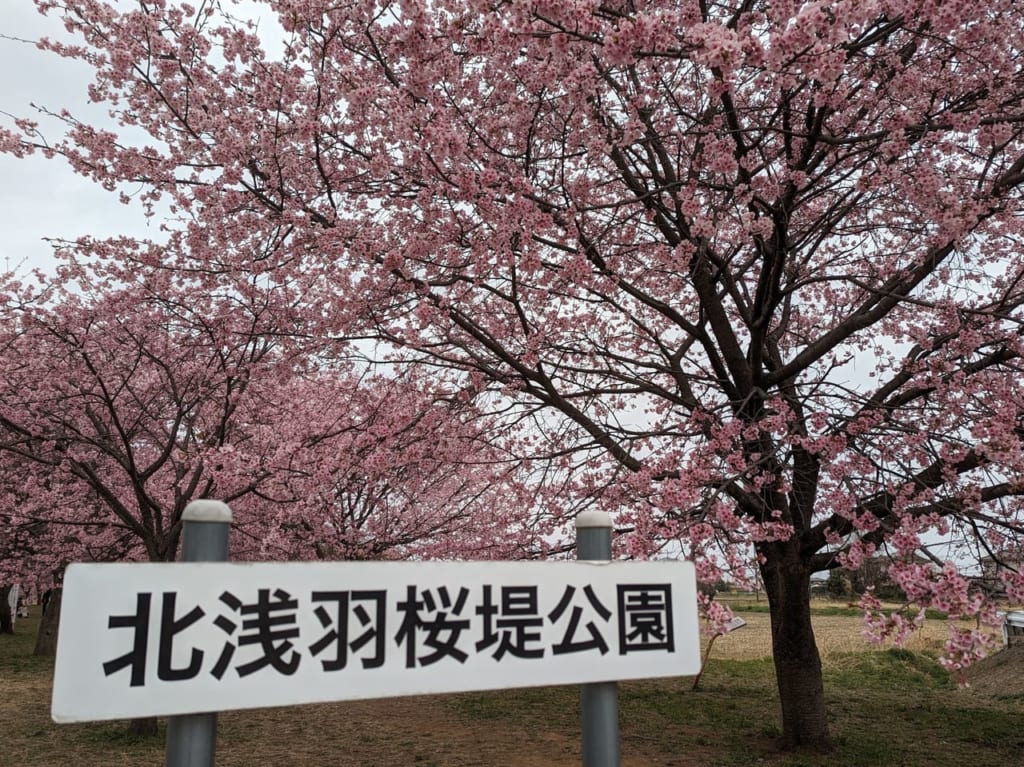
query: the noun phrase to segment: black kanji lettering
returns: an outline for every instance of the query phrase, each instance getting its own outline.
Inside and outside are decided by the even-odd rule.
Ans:
[[[327,672],[346,668],[349,651],[359,653],[368,643],[373,642],[373,652],[367,657],[360,658],[363,668],[376,668],[383,665],[385,658],[385,637],[386,591],[382,590],[361,591],[316,591],[311,594],[312,602],[333,602],[336,606],[333,616],[323,604],[313,610],[322,627],[330,630],[309,648],[314,658],[330,646],[334,646],[334,658],[321,661],[322,668]],[[358,621],[359,636],[349,640],[349,625],[351,616]],[[367,609],[367,602],[373,610],[372,615]]]
[[[133,632],[132,650],[124,655],[103,664],[104,674],[109,676],[126,667],[131,667],[130,686],[145,686],[145,669],[148,641],[151,597],[151,593],[137,593],[135,615],[108,616],[108,628],[132,628]]]
[[[204,652],[192,647],[189,663],[186,667],[178,669],[172,667],[173,642],[176,636],[203,617],[204,612],[200,607],[195,607],[180,619],[175,619],[176,601],[177,594],[173,592],[164,592],[162,600],[157,676],[162,681],[174,681],[194,678],[200,672]]]
[[[506,654],[524,658],[543,657],[544,647],[527,647],[532,643],[540,642],[540,632],[529,630],[541,628],[543,620],[539,613],[537,586],[502,586],[500,590],[501,600],[500,607],[492,603],[492,586],[486,584],[483,588],[483,601],[476,609],[476,613],[483,616],[483,636],[476,644],[477,652],[498,643],[497,647],[491,656],[499,660]]]
[[[291,640],[300,636],[296,620],[297,600],[293,599],[289,593],[281,589],[274,589],[272,601],[270,589],[258,589],[256,603],[245,604],[229,592],[224,592],[219,599],[234,611],[241,613],[241,630],[234,644],[227,642],[211,673],[221,679],[238,647],[258,645],[263,654],[248,662],[235,667],[239,677],[247,676],[267,666],[271,666],[280,673],[287,675],[295,674],[302,657],[293,649]],[[213,622],[230,637],[234,637],[239,625],[222,614]]]
[[[671,597],[671,584],[619,584],[618,588],[618,611],[620,654],[635,651],[661,650],[674,652],[674,642]]]
[[[231,641],[227,641],[213,669],[210,673],[218,680],[222,678],[229,665],[235,651],[235,646]],[[214,624],[232,638],[239,625],[224,615],[220,615],[214,620]],[[230,592],[226,591],[221,594],[219,600],[236,613],[242,606],[242,602]]]
[[[416,586],[408,586],[406,601],[398,603],[397,609],[405,615],[394,640],[400,647],[404,642],[406,649],[406,668],[413,668],[418,664],[422,666],[430,665],[446,657],[451,657],[463,664],[469,655],[456,646],[462,634],[470,625],[470,619],[453,620],[451,616],[460,616],[465,605],[469,591],[464,587],[460,588],[453,602],[446,586],[437,589],[437,600],[431,590],[423,591],[418,600]],[[422,644],[433,651],[417,657],[417,639],[420,632],[424,633]]]
[[[560,641],[552,646],[552,653],[557,655],[598,649],[602,655],[608,653],[608,646],[594,621],[589,621],[585,625],[590,638],[581,640],[576,637],[577,631],[585,610],[577,604],[572,604],[576,588],[570,584],[565,590],[558,604],[547,616],[552,624],[558,622],[567,609],[572,605],[568,625]],[[598,599],[592,587],[588,585],[582,589],[592,609],[606,623],[612,614]]]
[[[238,646],[258,645],[262,651],[262,655],[236,669],[241,678],[269,665],[282,674],[291,675],[297,670],[300,660],[299,654],[293,650],[291,640],[299,636],[295,613],[298,603],[289,593],[279,588],[273,591],[274,602],[270,600],[270,589],[259,589],[256,603],[243,605],[241,611],[243,616],[242,629],[248,632],[239,635]],[[290,657],[286,659],[285,655],[290,652]]]

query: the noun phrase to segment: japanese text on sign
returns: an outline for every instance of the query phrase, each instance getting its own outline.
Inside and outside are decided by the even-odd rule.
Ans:
[[[216,563],[133,565],[74,565],[68,572],[54,692],[54,718],[77,722],[78,689],[91,689],[89,706],[110,709],[89,718],[113,718],[392,695],[594,681],[694,673],[700,668],[693,566],[678,562],[607,565],[581,563],[360,563]]]
[[[205,671],[219,680],[232,669],[240,678],[263,671],[291,676],[303,662],[317,661],[322,672],[344,671],[351,657],[366,669],[384,666],[390,651],[398,651],[406,669],[442,662],[464,664],[471,654],[487,654],[495,663],[507,655],[526,659],[591,651],[604,656],[613,647],[620,654],[643,651],[674,651],[671,584],[660,584],[616,584],[618,611],[614,627],[612,613],[592,587],[564,586],[553,607],[542,610],[539,585],[479,586],[473,599],[468,586],[422,589],[410,584],[394,596],[386,590],[312,591],[298,597],[281,588],[252,588],[242,597],[230,590],[221,592],[216,606],[179,605],[177,592],[137,592],[133,614],[109,616],[108,628],[130,632],[129,651],[102,664],[106,677],[123,672],[130,686],[146,685],[150,642],[157,645],[156,678],[167,683],[191,679]],[[221,646],[214,650],[189,644],[185,637],[189,628],[206,619],[224,634]],[[300,611],[311,611],[320,628],[304,645],[298,617]],[[179,642],[185,643],[187,662],[177,667],[172,660]]]

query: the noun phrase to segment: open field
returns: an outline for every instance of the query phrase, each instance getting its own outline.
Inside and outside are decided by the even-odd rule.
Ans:
[[[959,690],[932,658],[944,635],[941,622],[929,621],[907,650],[873,650],[859,637],[859,619],[850,615],[820,614],[816,621],[824,662],[836,752],[827,756],[778,753],[777,703],[768,652],[767,613],[740,611],[749,626],[717,640],[698,693],[688,678],[621,684],[620,697],[623,767],[689,766],[844,767],[875,765],[914,767],[994,767],[1018,762],[1024,742],[1024,661],[1018,653],[995,659],[979,672],[998,682]],[[509,765],[516,767],[579,765],[578,692],[574,687],[551,688],[398,699],[222,713],[217,763],[221,767],[336,765],[340,767]],[[129,739],[122,722],[57,726],[48,719],[51,660],[32,657],[36,619],[18,620],[15,637],[0,637],[0,765],[7,767],[80,767],[161,765],[163,761],[162,739]]]
[[[769,657],[771,652],[770,631],[770,619],[766,600],[762,597],[759,602],[745,595],[726,595],[717,595],[717,600],[728,605],[747,622],[747,626],[731,635],[719,637],[714,644],[712,658],[747,660]],[[861,634],[862,614],[859,608],[828,600],[814,602],[814,617],[815,632],[820,652],[824,661],[849,654],[878,648],[866,641]],[[936,656],[940,653],[948,634],[947,623],[941,619],[927,620],[922,628],[909,638],[903,649]],[[889,604],[886,609],[899,607]]]

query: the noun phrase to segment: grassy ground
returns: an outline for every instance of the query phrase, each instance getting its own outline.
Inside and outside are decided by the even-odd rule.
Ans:
[[[765,658],[767,616],[756,611],[742,614],[751,625],[717,641],[698,692],[692,691],[692,678],[621,684],[619,697],[623,767],[681,766],[847,767],[877,765],[889,767],[986,767],[1016,763],[1024,743],[1024,696],[1006,689],[991,695],[957,688],[931,656],[940,634],[921,633],[916,650],[870,650],[858,638],[858,618],[845,615],[821,615],[818,629],[826,668],[826,685],[836,751],[826,757],[778,752],[778,713],[771,662]],[[220,718],[217,764],[221,767],[254,767],[259,765],[365,767],[408,765],[415,767],[467,767],[471,765],[552,766],[579,765],[578,690],[560,687],[400,699],[223,713]],[[160,765],[163,761],[162,738],[130,739],[122,722],[57,726],[48,719],[52,661],[31,656],[37,621],[19,619],[15,636],[0,636],[0,765],[7,767],[79,767]]]

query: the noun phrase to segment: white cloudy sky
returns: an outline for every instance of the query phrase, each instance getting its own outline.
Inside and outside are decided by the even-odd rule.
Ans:
[[[51,250],[44,237],[71,238],[85,234],[102,235],[120,233],[146,234],[146,223],[139,211],[130,209],[118,202],[117,197],[74,173],[63,162],[35,157],[20,160],[0,154],[0,244],[0,269],[17,267],[20,272],[35,267],[52,268]],[[89,115],[104,114],[94,105],[89,109],[85,92],[90,76],[87,69],[36,49],[29,41],[44,35],[59,36],[65,33],[58,21],[38,15],[31,0],[0,0],[0,70],[6,74],[0,80],[0,114],[3,125],[11,126],[12,116],[36,117],[35,104],[55,110],[65,107]]]
[[[52,269],[51,248],[43,238],[69,239],[84,235],[104,236],[118,234],[158,237],[157,222],[148,224],[139,207],[124,206],[114,194],[71,171],[63,162],[37,156],[22,160],[0,154],[0,271],[16,267],[20,273],[35,268]],[[10,128],[14,117],[38,118],[34,104],[56,111],[64,107],[92,122],[101,122],[106,117],[106,108],[88,103],[86,89],[92,77],[88,68],[37,49],[32,42],[42,36],[59,38],[68,36],[58,19],[38,15],[33,0],[0,0],[0,87],[0,124]],[[234,15],[260,19],[261,30],[274,30],[275,24],[266,11],[259,11],[256,3],[243,0],[233,7]],[[59,137],[58,127],[46,131],[47,137]],[[279,40],[272,40],[270,46],[272,52]]]

